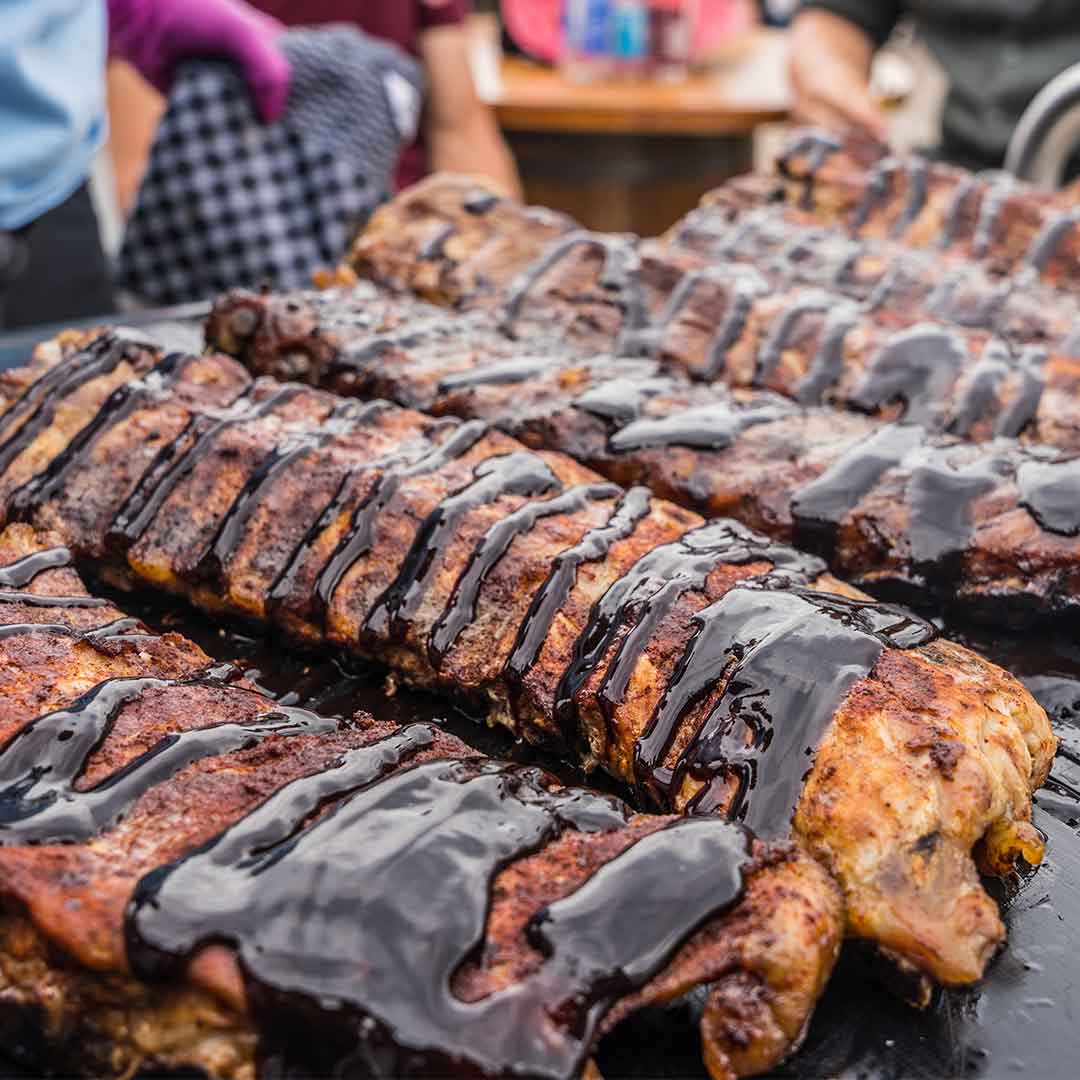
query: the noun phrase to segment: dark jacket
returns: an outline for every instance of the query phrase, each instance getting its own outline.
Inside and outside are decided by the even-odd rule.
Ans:
[[[913,15],[922,36],[950,76],[951,85],[943,116],[943,156],[974,168],[1000,166],[1011,134],[1026,105],[1047,82],[1071,64],[1080,62],[1080,0],[915,0],[903,4],[892,0],[810,0],[803,7],[824,9],[845,17],[862,29],[880,46],[902,16]]]

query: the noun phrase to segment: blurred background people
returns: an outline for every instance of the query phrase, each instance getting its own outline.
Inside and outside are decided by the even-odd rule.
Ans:
[[[1080,4],[1073,0],[914,0],[906,3],[893,0],[805,0],[793,24],[790,59],[794,118],[847,134],[863,133],[885,142],[888,129],[886,114],[869,87],[870,67],[875,53],[903,17],[912,17],[922,38],[945,70],[949,85],[941,122],[940,157],[970,168],[1000,167],[1012,133],[1025,107],[1046,83],[1080,58]]]
[[[253,0],[259,9],[288,26],[348,23],[377,38],[396,43],[421,61],[427,82],[427,93],[420,134],[415,144],[404,150],[397,172],[397,187],[404,187],[434,170],[467,172],[487,178],[508,194],[519,195],[521,188],[516,166],[490,109],[478,97],[471,76],[466,20],[472,5],[463,0]],[[118,201],[123,212],[131,209],[155,128],[164,108],[163,100],[129,69],[116,65],[109,77],[109,109],[112,127],[111,153]]]
[[[93,158],[106,138],[105,69],[109,47],[161,90],[166,90],[176,62],[189,55],[212,54],[233,60],[244,75],[262,119],[274,120],[284,108],[289,82],[289,65],[273,42],[281,25],[237,0],[4,0],[0,28],[0,329],[111,312],[114,307],[110,275],[87,182]]]

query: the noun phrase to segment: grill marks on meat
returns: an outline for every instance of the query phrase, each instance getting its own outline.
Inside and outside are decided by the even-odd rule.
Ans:
[[[899,631],[905,616],[855,594],[830,600],[817,590],[844,591],[818,563],[729,521],[710,524],[670,503],[602,485],[596,474],[559,453],[531,452],[501,432],[388,406],[365,413],[258,486],[259,496],[212,584],[199,573],[202,557],[274,450],[322,427],[342,402],[320,391],[250,380],[233,361],[208,355],[185,365],[181,384],[99,432],[54,497],[34,508],[34,522],[56,528],[71,548],[117,575],[186,595],[205,608],[269,621],[310,642],[337,645],[387,662],[413,681],[492,701],[494,718],[538,741],[560,742],[675,810],[699,796],[709,809],[759,808],[767,834],[784,833],[790,824],[837,873],[859,930],[944,982],[976,979],[1004,932],[994,904],[980,887],[970,853],[980,836],[1003,863],[1020,844],[1035,859],[1039,845],[1030,825],[1030,792],[1041,783],[1054,748],[1046,717],[1014,679],[953,645],[929,640],[928,628]],[[108,542],[117,512],[156,459],[147,431],[167,442],[179,431],[233,414],[219,403],[238,397],[276,405],[222,429],[183,476],[124,555]],[[880,821],[861,783],[874,774],[883,787],[899,783],[919,813]],[[319,605],[312,598],[335,554],[346,551],[372,505],[371,535]],[[701,646],[731,606],[742,619],[724,660]],[[64,444],[57,436],[50,452],[33,445],[12,465],[16,478],[46,471]],[[965,748],[947,777],[929,748],[947,736]],[[91,424],[112,388],[105,379],[81,398],[83,425]],[[473,613],[447,643],[438,641],[464,595]],[[812,642],[837,635],[861,642],[857,649],[821,652]],[[946,837],[929,855],[916,843],[928,827]],[[816,684],[815,712],[802,711],[799,687]],[[441,460],[431,470],[401,467],[433,453]],[[584,489],[558,513],[548,503]],[[821,768],[830,779],[806,799]],[[451,455],[437,450],[470,433]],[[751,761],[756,761],[756,784],[744,782]],[[0,497],[14,489],[0,476]],[[649,754],[637,753],[651,733]]]
[[[431,724],[394,729],[362,716],[346,723],[274,704],[177,634],[155,635],[132,619],[131,633],[92,637],[86,604],[49,608],[63,627],[1,636],[0,748],[0,1009],[37,1011],[47,1017],[42,1063],[94,1075],[126,1075],[142,1067],[203,1069],[209,1076],[248,1080],[260,1062],[315,1076],[343,1068],[393,1076],[467,1070],[472,1075],[580,1076],[595,1041],[636,1006],[662,1003],[698,985],[705,989],[704,1048],[717,1078],[764,1071],[792,1050],[832,967],[843,923],[839,897],[824,871],[783,844],[767,847],[717,817],[691,820],[635,815],[616,799],[562,786],[539,769],[484,759]],[[48,547],[25,525],[0,532],[0,572],[26,594],[0,608],[0,628],[40,611],[37,600],[84,596],[64,548]],[[431,898],[438,897],[437,939],[431,936]],[[93,616],[116,622],[117,611],[104,603]]]
[[[310,307],[307,295],[276,297],[236,293],[218,301],[207,332],[212,345],[225,341],[253,371],[280,372],[280,356],[302,330],[328,352],[336,349],[338,373],[353,365],[351,377],[327,376],[328,386],[367,397],[368,387],[399,402],[493,425],[534,447],[565,452],[621,485],[642,484],[688,508],[710,514],[731,515],[783,542],[795,541],[825,558],[839,575],[865,583],[888,583],[962,607],[973,615],[998,618],[1003,602],[1017,615],[1042,616],[1076,606],[1079,550],[1072,514],[1044,508],[1080,503],[1071,455],[1001,439],[976,447],[914,425],[889,425],[870,417],[793,404],[773,394],[692,383],[653,360],[555,357],[486,360],[474,335],[476,318],[460,325],[459,345],[454,343],[455,319],[447,316],[432,337],[420,331],[389,358],[373,357],[366,344],[378,331],[350,329],[349,310],[368,307],[368,290],[321,295]],[[984,393],[983,375],[993,384],[1009,366],[988,346],[983,374],[976,373],[971,394]],[[934,514],[942,512],[955,523],[946,543],[936,534]],[[246,336],[229,333],[236,312],[243,315]],[[282,321],[291,323],[284,346],[280,337]],[[1017,564],[1027,568],[1022,581],[1014,572]],[[1034,494],[1032,477],[1046,478]]]
[[[993,172],[974,174],[959,168],[914,157],[867,157],[814,132],[799,133],[778,160],[781,172],[788,182],[789,196],[799,207],[839,222],[858,235],[895,238],[913,247],[935,248],[985,262],[997,271],[1009,273],[1023,271],[1073,291],[1080,285],[1076,258],[1080,247],[1080,221],[1068,195],[1019,182],[1006,173]]]

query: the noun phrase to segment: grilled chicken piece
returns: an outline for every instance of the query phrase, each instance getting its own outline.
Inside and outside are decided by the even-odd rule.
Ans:
[[[867,156],[861,147],[842,146],[833,136],[812,129],[795,132],[778,161],[790,201],[828,221],[836,221],[860,236],[893,238],[913,247],[938,249],[970,259],[983,260],[990,269],[1007,274],[1027,269],[1048,282],[1073,291],[1080,287],[1080,220],[1069,194],[1026,184],[1003,172],[976,173],[916,156]]]
[[[594,1040],[632,1011],[703,987],[702,1046],[711,1075],[723,1078],[766,1071],[796,1046],[833,965],[843,926],[841,898],[824,870],[789,846],[757,842],[735,825],[632,814],[614,798],[563,787],[541,771],[490,761],[430,724],[397,729],[361,715],[345,723],[279,707],[177,634],[158,635],[88,594],[68,564],[71,554],[24,525],[0,532],[0,574],[8,588],[0,608],[0,806],[0,1003],[8,1028],[40,1029],[38,1064],[88,1075],[128,1076],[140,1068],[198,1067],[211,1077],[251,1078],[259,1055],[285,1055],[303,1070],[328,1068],[342,1048],[380,1060],[372,1075],[432,1074],[481,1067],[552,1067],[545,1075],[579,1075]],[[619,962],[622,982],[592,989],[588,1021],[562,992],[577,987],[560,951],[571,941],[595,962],[592,978]],[[399,885],[419,882],[425,865],[435,868],[444,905],[431,924],[429,891],[418,892],[414,911]],[[389,970],[371,941],[381,933],[404,957],[417,948],[438,959]],[[313,1007],[296,989],[339,996],[345,1008]],[[660,872],[689,890],[665,907]],[[479,857],[475,838],[463,843],[459,820],[477,837],[502,837]],[[325,1056],[307,1059],[313,1025],[326,1036]],[[365,869],[383,871],[361,900],[355,883]],[[463,939],[454,911],[477,922],[478,939]],[[421,823],[432,842],[394,847]],[[227,906],[245,896],[242,923],[225,924]],[[456,1009],[448,1043],[435,1041],[448,1008]],[[509,1005],[518,1024],[512,1038],[496,1021]],[[243,892],[251,864],[259,865],[256,897]],[[465,1032],[471,1041],[462,1059],[451,1056]],[[537,938],[556,944],[550,956],[537,951]],[[392,1049],[420,1032],[408,1054]],[[335,810],[310,820],[329,797]],[[210,890],[208,875],[230,888]],[[445,950],[431,950],[433,929]],[[301,894],[287,884],[300,874]]]
[[[74,389],[48,428],[16,454],[0,478],[6,514],[55,529],[82,557],[115,577],[184,594],[202,607],[276,625],[296,638],[380,658],[413,681],[491,703],[491,717],[536,742],[563,747],[631,784],[661,808],[735,814],[765,837],[795,833],[837,875],[847,900],[849,929],[937,980],[959,984],[978,978],[1005,933],[996,906],[979,885],[972,849],[993,869],[1041,857],[1041,841],[1030,823],[1031,793],[1045,777],[1055,745],[1045,714],[1013,678],[959,646],[934,640],[931,628],[896,608],[871,603],[823,573],[823,564],[726,520],[710,523],[641,489],[623,490],[559,453],[532,452],[501,432],[377,403],[365,406],[300,386],[251,380],[233,360],[166,357],[155,371],[141,358]],[[54,367],[48,349],[8,382],[30,395]],[[90,351],[66,360],[65,370],[78,370]]]
[[[1045,345],[1055,352],[1075,355],[1080,348],[1080,307],[1075,296],[1021,273],[1008,276],[993,274],[980,264],[943,253],[909,248],[896,241],[852,236],[837,225],[825,226],[799,207],[748,198],[746,179],[762,180],[756,177],[738,179],[704,196],[700,206],[674,225],[661,240],[667,248],[691,250],[713,264],[746,263],[754,265],[778,288],[804,285],[827,289],[856,301],[883,326],[907,326],[914,320],[941,320],[966,328],[992,332],[1013,343]],[[771,191],[776,189],[776,180],[768,180]]]
[[[352,290],[275,297],[238,291],[219,299],[208,322],[208,343],[236,354],[252,372],[285,377],[297,348],[319,353],[309,380],[329,390],[366,399],[382,397],[438,414],[485,420],[535,448],[562,451],[622,485],[643,483],[657,494],[707,515],[730,515],[782,542],[795,542],[827,559],[836,574],[863,585],[888,585],[992,620],[1040,617],[1076,608],[1079,601],[1080,517],[1067,509],[1080,503],[1080,486],[1069,497],[1067,478],[1077,472],[1066,456],[1000,439],[975,449],[915,427],[895,427],[863,415],[795,405],[774,394],[692,383],[653,360],[600,357],[582,360],[511,344],[484,312],[440,319],[409,304],[413,330],[396,336],[362,320],[386,307],[364,282]]]
[[[1080,451],[1080,357],[1029,346],[1014,348],[983,331],[962,328],[893,307],[886,314],[855,303],[838,292],[803,285],[777,289],[752,267],[717,267],[709,258],[672,245],[633,242],[633,238],[577,231],[529,248],[528,209],[516,203],[521,228],[512,228],[513,203],[497,200],[498,218],[488,228],[513,232],[515,261],[498,245],[472,242],[479,225],[462,204],[474,189],[436,177],[421,185],[427,199],[408,193],[380,210],[379,225],[356,240],[353,264],[379,284],[402,285],[401,259],[412,257],[416,279],[484,279],[492,287],[445,297],[457,304],[490,309],[503,331],[533,353],[649,355],[702,381],[721,382],[733,388],[772,389],[803,404],[830,404],[892,420],[903,419],[980,442],[1002,436]],[[436,249],[424,244],[437,216],[447,237],[465,236],[460,249],[448,243]]]

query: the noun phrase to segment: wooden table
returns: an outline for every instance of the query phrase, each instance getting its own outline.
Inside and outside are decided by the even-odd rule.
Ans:
[[[493,42],[481,39],[473,58],[479,92],[493,107],[517,157],[529,199],[568,212],[589,227],[651,235],[661,231],[696,204],[702,193],[733,175],[752,167],[752,134],[759,125],[785,119],[789,101],[786,73],[787,38],[781,31],[757,29],[733,45],[713,69],[677,83],[570,83],[554,70],[517,58],[501,58]]]

